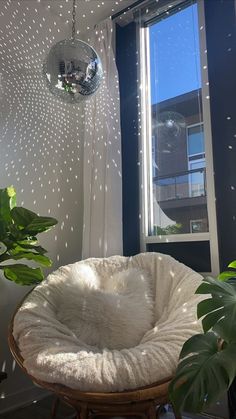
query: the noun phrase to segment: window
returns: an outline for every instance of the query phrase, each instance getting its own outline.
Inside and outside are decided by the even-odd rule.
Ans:
[[[206,227],[205,225],[207,222],[207,220],[205,219],[200,219],[198,220],[190,220],[190,229],[191,233],[199,233],[205,231]]]
[[[204,128],[202,120],[201,91],[200,58],[198,31],[197,4],[193,3],[149,25],[147,29],[150,47],[149,66],[151,109],[152,142],[153,156],[153,168],[152,179],[153,195],[152,214],[150,220],[149,233],[154,236],[157,232],[177,234],[190,233],[190,219],[197,218],[204,213],[204,218],[207,218],[207,209],[205,177]]]
[[[205,158],[205,153],[204,132],[204,128],[202,123],[191,126],[188,127],[187,135],[188,141],[188,157],[190,158],[196,156],[203,156],[203,154]]]
[[[202,123],[187,127],[187,135],[188,155],[189,185],[189,197],[206,196],[206,176],[205,169],[206,165],[205,158],[204,128]],[[191,233],[195,232],[190,230]]]
[[[143,250],[147,244],[168,241],[211,241],[217,246],[213,173],[213,166],[211,152],[211,138],[208,83],[207,78],[207,57],[202,36],[204,19],[199,10],[201,1],[197,0],[182,1],[178,0],[171,2],[163,1],[157,2],[151,1],[141,13],[141,69],[142,145],[144,158],[142,204],[143,224],[142,228]]]

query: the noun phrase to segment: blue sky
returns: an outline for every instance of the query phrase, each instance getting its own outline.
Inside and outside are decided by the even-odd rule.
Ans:
[[[201,86],[200,62],[198,28],[197,5],[193,4],[179,12],[172,15],[155,24],[150,27],[150,51],[152,104],[157,103],[196,89]]]

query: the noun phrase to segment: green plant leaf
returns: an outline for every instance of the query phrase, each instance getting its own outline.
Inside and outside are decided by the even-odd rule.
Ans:
[[[164,228],[161,227],[157,225],[154,225],[154,235],[164,235],[175,234],[180,233],[181,227],[182,229],[182,224],[177,223],[173,225],[168,225]]]
[[[39,268],[32,268],[26,265],[22,264],[13,264],[15,265],[10,265],[2,266],[1,269],[3,269],[5,277],[9,280],[21,285],[35,285],[43,280],[43,274],[41,269]]]
[[[233,268],[236,269],[236,260],[232,261],[228,266],[229,268]]]
[[[205,333],[212,328],[214,330],[219,333],[222,338],[228,342],[236,342],[236,335],[235,331],[236,319],[236,282],[223,282],[210,278],[205,278],[203,282],[199,287],[196,292],[205,294],[205,293],[213,295],[212,297],[199,303],[197,310],[198,318],[204,317],[202,321],[203,329]]]
[[[8,225],[2,217],[0,215],[0,240],[5,240],[7,237],[7,225]]]
[[[30,252],[14,250],[9,252],[10,256],[9,258],[15,260],[24,259],[31,260],[40,264],[44,266],[49,267],[52,265],[52,262],[47,256],[39,254],[32,252]]]
[[[23,264],[18,264],[4,265],[8,260],[17,261],[21,259],[26,259],[48,267],[52,265],[52,261],[44,254],[48,251],[39,245],[37,238],[37,234],[48,230],[57,223],[57,220],[51,217],[41,217],[32,211],[25,208],[16,206],[16,193],[14,188],[11,186],[4,189],[0,189],[0,269],[4,271],[5,277],[21,285],[28,285],[36,283],[43,279],[41,268],[32,268]]]
[[[222,302],[217,299],[218,300],[210,298],[208,299],[206,299],[198,303],[197,310],[197,315],[199,319],[210,312],[218,309],[222,307]]]
[[[221,295],[221,292],[225,292],[231,294],[232,292],[232,287],[230,283],[220,281],[210,277],[205,277],[199,287],[197,289],[195,293],[198,294],[216,294]],[[236,291],[236,285],[235,287],[235,293]]]
[[[27,237],[27,233],[26,233],[22,230],[20,230],[16,224],[12,224],[8,225],[8,231],[10,234],[11,235],[7,237],[13,242],[26,239]]]
[[[35,213],[31,211],[21,207],[16,207],[11,210],[11,215],[15,223],[18,227],[26,232],[31,235],[34,235],[47,230],[49,229],[56,224],[57,224],[57,220],[55,218],[49,217],[45,217],[39,216]]]
[[[12,186],[5,188],[7,189],[7,193],[9,197],[9,203],[10,209],[14,208],[16,205],[16,192],[14,187]]]
[[[175,378],[172,381],[169,388],[169,396],[177,412],[186,411],[195,413],[202,412],[205,407],[215,401],[231,384],[236,374],[236,343],[229,344],[225,346],[219,344],[219,340],[218,336],[211,332],[207,332],[209,333],[196,335],[190,338],[184,345],[180,357],[181,360],[177,369]]]
[[[7,246],[2,242],[0,242],[0,255],[4,254],[7,250]]]
[[[25,227],[24,231],[29,233],[30,234],[37,234],[42,232],[47,231],[52,227],[57,224],[57,220],[55,218],[49,217],[38,217],[34,219]]]
[[[55,218],[38,216],[37,214],[31,211],[21,207],[16,207],[11,210],[11,215],[16,227],[17,225],[17,230],[19,229],[22,235],[22,239],[28,236],[34,236],[42,232],[49,230],[53,226],[57,224],[57,220]],[[17,231],[12,229],[13,233],[12,234],[19,238],[19,232],[17,236]]]
[[[39,216],[35,213],[25,208],[21,207],[16,207],[11,210],[11,215],[14,222],[18,227],[22,229],[28,226],[32,220],[33,220]]]
[[[219,274],[218,279],[222,281],[228,280],[228,279],[232,278],[236,278],[236,272],[232,270],[233,271],[225,271]]]
[[[36,240],[31,240],[33,241],[28,240],[24,240],[22,241],[18,241],[17,243],[21,248],[23,250],[35,251],[40,254],[44,254],[47,253],[47,250],[44,248],[38,245],[34,245],[38,243],[38,241]]]
[[[24,246],[30,247],[32,246],[36,246],[38,245],[38,241],[37,238],[31,239],[32,238],[27,238],[27,239],[19,241],[18,244],[23,247]]]
[[[9,188],[0,189],[0,217],[2,223],[3,221],[6,225],[7,224],[12,222],[11,213],[11,206],[14,205],[15,193],[15,191],[13,187],[9,187]]]

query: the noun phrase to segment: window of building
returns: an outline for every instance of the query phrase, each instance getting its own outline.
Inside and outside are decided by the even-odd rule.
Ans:
[[[189,186],[189,197],[205,196],[207,195],[206,186],[206,171],[205,150],[204,131],[204,127],[202,123],[187,127],[187,140],[188,160],[189,180],[188,178]],[[191,233],[195,232],[190,230]]]
[[[199,233],[205,231],[206,231],[206,227],[207,221],[206,219],[201,219],[197,220],[190,220],[190,229],[191,233]]]

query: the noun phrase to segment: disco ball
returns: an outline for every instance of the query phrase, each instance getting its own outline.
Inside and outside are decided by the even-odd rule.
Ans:
[[[73,103],[79,102],[96,92],[101,82],[103,73],[100,59],[95,50],[89,44],[77,39],[70,39],[66,40],[63,40],[55,44],[51,49],[43,65],[43,74],[48,87],[52,94],[66,102]]]

